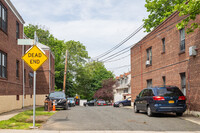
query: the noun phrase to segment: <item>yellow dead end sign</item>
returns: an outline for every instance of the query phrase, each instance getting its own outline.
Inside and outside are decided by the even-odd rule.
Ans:
[[[35,44],[22,58],[33,70],[34,71],[36,71],[48,58]]]

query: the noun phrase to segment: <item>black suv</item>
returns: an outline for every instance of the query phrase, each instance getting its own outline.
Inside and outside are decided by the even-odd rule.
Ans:
[[[152,116],[154,112],[155,113],[160,113],[171,112],[176,113],[177,116],[182,116],[186,109],[186,99],[182,92],[180,91],[178,87],[174,86],[165,86],[163,87],[155,87],[144,89],[142,90],[136,98],[134,104],[134,109],[135,113],[138,113],[140,110],[145,111],[146,111],[148,116]]]
[[[55,104],[56,108],[64,108],[62,109],[67,110],[68,109],[68,105],[65,93],[61,91],[56,91],[51,93],[47,96],[45,97],[47,97],[46,100],[47,101],[52,101],[52,105],[53,105],[53,101],[55,100]],[[44,107],[47,108],[49,107]],[[46,104],[45,106],[47,106]]]

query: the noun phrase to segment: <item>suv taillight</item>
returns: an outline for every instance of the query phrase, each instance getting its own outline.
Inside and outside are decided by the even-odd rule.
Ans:
[[[178,100],[186,100],[186,97],[184,96],[179,96]]]
[[[165,100],[165,98],[160,96],[154,96],[153,99],[157,101],[164,100]]]

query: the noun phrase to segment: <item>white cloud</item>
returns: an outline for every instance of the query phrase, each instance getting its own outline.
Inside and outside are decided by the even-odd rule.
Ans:
[[[116,45],[124,39],[129,35],[137,28],[142,24],[142,20],[147,14],[145,8],[144,9],[145,0],[41,0],[11,0],[19,12],[26,22],[26,24],[35,24],[44,25],[50,30],[53,35],[59,39],[62,39],[66,41],[71,40],[79,41],[85,45],[88,51],[90,56],[93,57],[103,53]],[[128,57],[123,60],[117,61],[119,62],[107,63],[105,64],[107,68],[120,67],[120,66],[130,64],[130,58]],[[139,40],[145,34],[141,32],[136,36],[119,48],[119,50],[131,45]],[[114,70],[114,74],[118,75],[123,72],[127,72],[129,70],[126,68]],[[125,54],[121,56],[125,56]]]

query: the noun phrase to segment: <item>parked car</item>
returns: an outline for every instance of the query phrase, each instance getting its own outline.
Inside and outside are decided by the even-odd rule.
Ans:
[[[120,107],[127,106],[131,106],[131,97],[128,98],[122,101],[115,102],[113,105],[115,107]]]
[[[134,104],[134,112],[137,113],[141,110],[144,111],[146,111],[148,116],[152,116],[154,112],[155,113],[162,113],[171,112],[176,113],[177,116],[182,116],[186,109],[186,99],[182,92],[180,91],[178,87],[174,86],[166,86],[162,87],[155,87],[151,88],[143,89],[136,98]]]
[[[84,105],[85,106],[95,106],[96,104],[96,100],[90,100],[92,101],[85,102]]]
[[[112,106],[112,102],[108,101],[106,101],[106,105],[108,106]]]
[[[97,100],[96,104],[98,105],[96,106],[106,106],[107,105],[105,101],[103,100]]]
[[[69,97],[67,98],[68,100],[68,104],[70,107],[74,107],[75,105],[75,101],[73,97]]]
[[[63,108],[65,110],[69,109],[68,108],[68,106],[66,96],[64,92],[60,91],[56,91],[51,93],[47,96],[46,95],[46,99],[44,100],[48,101],[52,101],[52,105],[53,103],[54,99],[55,101],[55,107],[58,108]],[[46,107],[44,108],[49,108],[47,107]],[[47,106],[46,104],[45,106]]]

